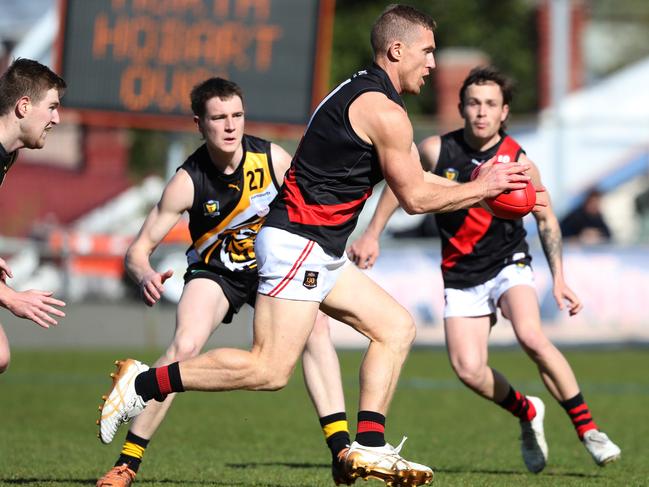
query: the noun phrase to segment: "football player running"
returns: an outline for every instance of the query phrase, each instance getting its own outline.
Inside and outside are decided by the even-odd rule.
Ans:
[[[233,82],[220,78],[210,78],[196,86],[191,92],[191,103],[197,129],[206,141],[181,166],[166,186],[159,202],[149,213],[137,237],[126,252],[126,267],[131,277],[139,285],[144,303],[152,307],[161,299],[165,281],[173,275],[171,270],[158,271],[150,265],[150,256],[186,211],[189,215],[189,228],[193,243],[187,251],[188,264],[183,292],[177,309],[175,334],[167,352],[154,364],[158,367],[198,355],[210,336],[221,323],[229,323],[244,303],[254,304],[258,280],[254,241],[291,160],[289,154],[276,144],[244,133],[245,115],[242,89]],[[325,437],[334,457],[350,443],[338,359],[329,336],[328,318],[320,313],[303,353],[303,369],[310,396],[317,410]],[[96,482],[98,487],[128,487],[134,480],[149,442],[163,420],[175,396],[170,394],[160,402],[154,401],[132,424],[115,465]],[[131,362],[120,364],[120,369],[129,367]],[[104,443],[109,441],[103,434],[99,437]]]
[[[445,290],[445,308],[444,321],[448,354],[456,375],[471,390],[512,413],[520,421],[522,457],[528,470],[537,474],[545,468],[548,456],[543,424],[545,405],[540,398],[524,395],[513,387],[503,374],[488,365],[488,340],[491,327],[495,324],[497,307],[510,320],[521,347],[534,362],[549,392],[567,413],[579,438],[597,464],[603,466],[618,459],[622,452],[595,423],[569,363],[543,332],[524,228],[521,219],[503,219],[495,217],[482,208],[471,209],[435,215],[442,242],[442,272]],[[535,187],[542,188],[540,173],[513,138],[504,131],[512,96],[512,86],[508,79],[492,67],[473,69],[460,88],[459,109],[464,122],[463,129],[424,139],[419,146],[422,159],[431,172],[455,181],[468,181],[475,167],[494,157],[501,161],[524,161],[531,165],[530,173]],[[561,232],[547,192],[541,191],[536,194],[539,202],[534,211],[540,240],[553,278],[553,295],[560,310],[566,309],[571,317],[583,309],[579,298],[566,284],[563,273]],[[348,249],[349,257],[363,269],[371,267],[379,255],[379,236],[388,220],[399,204],[390,188],[386,186],[368,228]]]

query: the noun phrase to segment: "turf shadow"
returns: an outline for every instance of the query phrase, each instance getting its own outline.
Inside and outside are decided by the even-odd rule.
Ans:
[[[332,464],[313,463],[301,462],[303,463],[293,462],[253,462],[249,463],[231,463],[225,464],[227,467],[237,469],[257,468],[268,467],[284,467],[298,469],[317,469],[330,468]]]
[[[522,470],[485,469],[465,468],[445,468],[441,469],[432,467],[435,473],[468,474],[495,475],[527,475],[528,473]],[[545,472],[538,474],[544,477],[567,478],[582,478],[586,479],[595,478],[599,478],[599,474],[571,472],[561,472],[543,471]]]

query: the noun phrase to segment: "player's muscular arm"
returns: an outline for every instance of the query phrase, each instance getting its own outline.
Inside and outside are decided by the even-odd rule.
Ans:
[[[290,166],[292,160],[292,156],[288,152],[278,145],[273,143],[271,146],[271,154],[273,169],[277,181],[281,186],[286,172]]]
[[[523,187],[529,177],[517,174],[526,169],[526,166],[515,164],[492,166],[475,181],[461,185],[451,186],[440,178],[432,175],[425,178],[419,159],[413,153],[413,130],[406,113],[402,108],[380,93],[370,92],[359,96],[350,106],[349,115],[352,126],[358,135],[373,144],[378,154],[384,177],[402,206],[410,214],[445,211],[453,211],[471,206],[487,196],[496,195],[506,189],[518,189]]]
[[[186,171],[180,168],[167,185],[159,202],[149,213],[135,240],[128,248],[125,259],[125,263],[128,273],[135,282],[140,283],[149,276],[157,272],[150,265],[149,257],[155,249],[178,221],[185,210],[190,209],[193,201],[194,193],[193,183]]]
[[[370,223],[365,231],[366,235],[378,239],[394,211],[398,208],[399,202],[388,184],[386,185],[382,192],[374,214]],[[417,160],[421,154],[421,165],[424,170],[429,171],[433,170],[437,162],[441,146],[441,139],[436,136],[424,140],[418,149],[413,143],[411,150],[412,157]],[[457,186],[458,183],[437,176],[429,172],[424,172],[424,181],[439,184],[445,186]]]

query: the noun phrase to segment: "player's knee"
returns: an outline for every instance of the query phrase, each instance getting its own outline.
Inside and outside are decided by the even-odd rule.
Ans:
[[[414,341],[416,336],[416,327],[412,316],[404,310],[404,312],[395,320],[390,328],[390,336],[389,340],[395,344],[399,345],[401,347],[409,349]]]
[[[10,358],[9,354],[4,355],[0,356],[0,374],[5,372],[8,370],[10,362]]]
[[[180,338],[175,340],[173,344],[167,352],[167,358],[171,361],[185,360],[196,356],[200,354],[203,344],[191,338]]]
[[[470,368],[462,367],[454,370],[457,376],[463,383],[472,388],[480,387],[484,379],[484,375],[479,368]]]
[[[518,335],[519,342],[528,355],[529,355],[533,358],[543,356],[544,352],[552,346],[550,342],[542,332],[538,331],[533,331],[535,332],[523,333]]]
[[[485,367],[477,361],[469,360],[462,360],[456,359],[451,361],[452,367],[458,377],[463,383],[472,388],[480,386],[484,377]]]

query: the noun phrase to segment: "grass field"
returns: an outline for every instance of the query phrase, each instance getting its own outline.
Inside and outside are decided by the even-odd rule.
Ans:
[[[596,467],[578,440],[563,410],[549,398],[530,362],[518,351],[492,351],[492,365],[506,373],[517,388],[546,400],[546,434],[550,448],[549,465],[541,475],[527,474],[518,451],[518,427],[516,421],[507,413],[468,392],[454,378],[442,350],[414,350],[407,363],[388,418],[387,438],[394,445],[407,433],[403,456],[435,467],[435,486],[649,486],[649,450],[644,442],[649,436],[647,413],[649,403],[649,349],[567,351],[597,423],[623,448],[623,460],[604,468]],[[330,486],[329,453],[298,373],[285,390],[275,393],[188,393],[179,398],[147,451],[136,486]],[[108,389],[112,360],[124,356],[124,352],[67,351],[14,352],[11,370],[0,378],[0,485],[57,486],[91,485],[116,459],[125,431],[108,447],[98,443],[95,422],[100,395]],[[355,417],[357,406],[357,370],[360,352],[341,352],[341,358],[350,419]],[[150,361],[157,356],[155,352],[131,351],[138,358]],[[379,486],[381,482],[360,482],[356,485]]]

